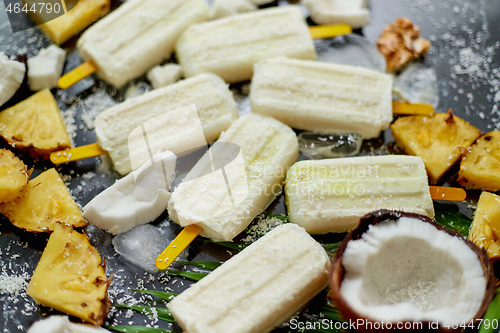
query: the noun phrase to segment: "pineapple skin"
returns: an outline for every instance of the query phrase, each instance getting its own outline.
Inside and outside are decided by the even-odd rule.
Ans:
[[[11,107],[0,112],[0,135],[13,147],[23,149],[30,149],[30,153],[34,156],[47,158],[51,152],[71,148],[71,141],[65,127],[63,119],[56,102],[51,92],[47,89],[43,89],[30,97]]]
[[[110,302],[107,294],[108,282],[105,275],[105,265],[101,261],[101,257],[95,248],[91,246],[86,235],[73,230],[71,226],[58,224],[49,239],[27,289],[27,293],[38,303],[79,318],[83,321],[99,326],[103,324],[110,307]]]
[[[55,169],[49,169],[41,174],[37,177],[29,181],[25,193],[22,197],[6,203],[0,204],[0,212],[4,215],[16,226],[23,229],[34,232],[52,232],[56,226],[60,223],[71,225],[75,227],[82,227],[88,224],[83,217],[80,209],[72,197],[68,189]]]
[[[467,148],[481,135],[481,131],[469,123],[452,114],[451,109],[446,113],[436,113],[430,116],[410,116],[398,118],[390,127],[392,131],[392,135],[395,141],[407,154],[419,156],[423,159],[431,183],[436,184],[448,170],[460,160],[462,148]]]
[[[458,182],[467,189],[478,189],[495,192],[500,191],[500,175],[498,170],[500,170],[500,131],[495,131],[484,134],[474,144],[464,151],[460,167]]]
[[[102,17],[109,13],[110,9],[111,0],[79,0],[75,7],[74,7],[65,14],[55,19],[40,25],[40,27],[52,40],[56,44],[60,45],[68,40]],[[33,20],[38,23],[47,22],[42,17],[36,16],[33,12],[28,12]],[[29,8],[32,4],[37,2],[37,0],[23,0],[23,2],[29,4]]]
[[[482,192],[480,196],[472,225],[469,234],[469,239],[481,248],[485,249],[490,259],[495,261],[500,259],[500,196],[494,194],[489,192]]]
[[[22,196],[27,185],[32,170],[28,171],[26,165],[16,156],[10,150],[0,149],[0,203],[11,201]]]

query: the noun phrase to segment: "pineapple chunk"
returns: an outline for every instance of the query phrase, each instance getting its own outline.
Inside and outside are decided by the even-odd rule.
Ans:
[[[458,182],[464,187],[468,189],[479,189],[496,192],[500,190],[500,131],[493,131],[482,136],[471,146],[464,152],[460,167]]]
[[[468,148],[481,134],[480,130],[456,116],[453,115],[451,109],[446,113],[436,113],[430,116],[414,116],[402,117],[398,119],[390,126],[394,140],[407,154],[419,156],[423,159],[431,183],[436,184],[440,179],[452,166],[458,162],[461,156],[460,148]]]
[[[11,201],[21,196],[28,183],[28,181],[31,171],[28,171],[26,165],[9,150],[0,149],[0,203]]]
[[[87,225],[86,221],[82,216],[81,210],[75,202],[63,181],[55,169],[49,169],[30,181],[26,189],[26,194],[20,198],[6,203],[0,204],[0,212],[6,216],[15,226],[34,232],[52,232],[59,223],[80,227]]]
[[[34,155],[47,157],[51,152],[68,148],[71,148],[71,144],[70,139],[65,127],[61,114],[54,98],[48,89],[44,89],[35,94],[23,101],[5,110],[0,113],[0,133],[9,144],[17,148],[26,148],[33,147],[32,151]]]
[[[76,1],[65,0],[65,2],[68,9],[67,13],[52,20],[48,21],[50,18],[44,17],[44,15],[49,16],[51,15],[44,12],[27,12],[36,23],[41,24],[40,27],[53,41],[55,43],[59,45],[65,42],[75,35],[82,31],[91,24],[96,21],[101,17],[109,13],[111,0],[79,0],[72,9],[70,5]],[[23,0],[24,3],[28,4],[28,8],[31,8],[31,5],[37,3],[37,0]]]
[[[470,240],[480,247],[486,250],[490,258],[496,260],[500,258],[500,196],[487,192],[482,192],[478,202],[473,222],[469,234]]]
[[[69,226],[58,224],[49,239],[27,289],[27,293],[38,303],[79,318],[83,321],[96,325],[102,325],[108,313],[110,304],[107,294],[108,282],[105,275],[105,268],[101,261],[101,257],[95,248],[91,246],[86,235],[76,232]]]

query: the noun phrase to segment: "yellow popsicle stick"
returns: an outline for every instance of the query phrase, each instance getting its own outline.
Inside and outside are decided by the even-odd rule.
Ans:
[[[467,194],[465,190],[461,188],[446,187],[436,186],[430,186],[430,191],[431,197],[433,200],[456,201],[462,201],[466,199]]]
[[[192,224],[185,227],[160,255],[156,259],[155,265],[158,269],[163,270],[168,268],[175,260],[199,234],[203,229],[196,224]]]
[[[100,147],[98,143],[93,143],[95,144],[91,144],[70,149],[66,150],[59,151],[51,153],[50,158],[51,162],[57,165],[61,164],[75,161],[79,160],[108,154],[108,152],[104,150]]]
[[[58,81],[59,88],[66,89],[88,76],[96,72],[98,69],[97,65],[90,61],[86,61],[61,77]]]
[[[328,25],[312,26],[308,28],[313,39],[317,39],[330,38],[338,36],[350,34],[352,33],[352,29],[349,25],[345,24],[337,24],[333,25]]]
[[[434,112],[434,108],[429,104],[414,104],[401,102],[397,101],[393,101],[392,104],[393,110],[393,114],[400,115],[430,115]]]

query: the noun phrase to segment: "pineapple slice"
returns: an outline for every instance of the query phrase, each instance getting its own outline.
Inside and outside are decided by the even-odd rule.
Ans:
[[[26,194],[20,198],[6,203],[0,204],[0,212],[6,216],[15,226],[34,232],[52,232],[59,223],[80,227],[87,225],[86,221],[82,216],[81,210],[75,202],[63,181],[55,169],[49,169],[30,181],[26,189]]]
[[[460,167],[458,182],[464,187],[468,189],[479,189],[496,192],[500,190],[500,131],[494,131],[484,135],[477,140],[474,144],[464,151]]]
[[[49,239],[27,289],[27,293],[38,303],[79,318],[83,321],[96,325],[102,325],[108,313],[110,304],[107,294],[108,281],[105,275],[105,268],[98,253],[95,248],[91,246],[86,235],[76,232],[69,226],[57,224],[53,233]]]
[[[71,144],[70,139],[65,127],[61,114],[54,98],[49,89],[44,89],[35,94],[23,101],[5,110],[0,113],[0,133],[9,144],[17,148],[33,148],[33,155],[38,156],[47,157],[51,152],[68,148],[71,148]]]
[[[31,171],[28,171],[26,165],[17,157],[10,150],[0,149],[0,203],[11,201],[21,196],[28,183],[28,181]]]
[[[390,126],[394,140],[407,154],[419,156],[423,159],[431,183],[436,184],[440,179],[454,164],[458,162],[461,156],[460,148],[468,148],[481,134],[480,130],[456,116],[453,115],[451,109],[446,113],[436,113],[430,116],[414,116],[402,117],[398,119]]]
[[[478,202],[473,222],[469,234],[470,240],[480,247],[486,250],[490,259],[496,260],[500,258],[500,196],[487,192],[482,192]]]
[[[86,0],[72,1],[66,0],[67,13],[50,21],[51,15],[44,12],[27,12],[34,21],[40,24],[40,28],[57,44],[60,45],[83,30],[101,17],[109,13],[110,9],[111,0]],[[24,3],[28,4],[28,8],[37,3],[37,0],[23,0]],[[77,2],[76,5],[72,4]]]

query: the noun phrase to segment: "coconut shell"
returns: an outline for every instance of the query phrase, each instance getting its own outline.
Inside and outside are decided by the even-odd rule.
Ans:
[[[492,265],[485,250],[480,248],[468,239],[453,231],[447,229],[439,225],[432,219],[427,216],[399,211],[379,210],[368,214],[362,217],[357,227],[352,230],[344,239],[336,252],[331,266],[329,283],[331,288],[329,298],[333,300],[344,318],[353,322],[362,319],[364,324],[356,328],[362,332],[388,332],[413,331],[413,329],[402,329],[398,330],[395,322],[392,329],[370,329],[370,325],[366,325],[367,322],[372,322],[371,328],[375,325],[380,325],[380,321],[364,316],[356,312],[349,304],[340,292],[340,288],[345,272],[342,263],[343,254],[349,241],[360,239],[363,234],[367,231],[370,225],[374,225],[388,221],[394,221],[402,217],[414,218],[433,225],[434,227],[460,239],[466,243],[477,255],[482,265],[486,282],[486,288],[482,303],[479,309],[472,319],[475,321],[483,317],[493,298],[494,294],[496,281]],[[439,331],[444,332],[458,332],[463,328],[449,329],[439,325]],[[422,326],[424,330],[429,328],[430,322],[422,322]],[[403,325],[406,323],[413,323],[413,321],[402,321]]]

